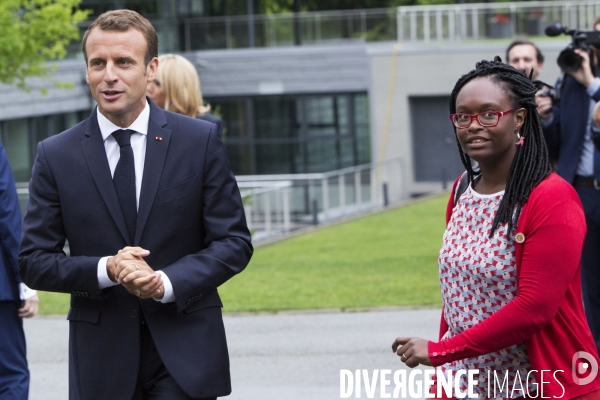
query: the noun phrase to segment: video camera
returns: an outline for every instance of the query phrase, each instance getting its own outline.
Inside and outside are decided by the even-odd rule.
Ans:
[[[569,29],[557,22],[545,28],[545,33],[547,36],[554,37],[561,34],[572,35],[572,41],[566,48],[561,51],[557,60],[558,65],[563,72],[572,72],[576,71],[581,67],[582,57],[573,51],[576,49],[582,49],[590,54],[590,63],[593,59],[591,52],[590,45],[596,46],[600,48],[600,31],[581,31],[577,29]]]

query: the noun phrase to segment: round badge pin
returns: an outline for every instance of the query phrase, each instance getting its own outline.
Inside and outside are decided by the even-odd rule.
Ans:
[[[516,242],[521,244],[522,243],[525,241],[525,235],[522,233],[517,233],[515,236],[515,240]]]

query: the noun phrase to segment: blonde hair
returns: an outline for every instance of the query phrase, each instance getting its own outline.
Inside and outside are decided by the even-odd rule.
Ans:
[[[170,54],[166,54],[158,57],[159,65],[155,79],[163,90],[165,95],[165,110],[166,110],[193,117],[200,116],[210,111],[210,105],[204,105],[200,87],[200,81],[196,70],[192,63],[180,55]]]

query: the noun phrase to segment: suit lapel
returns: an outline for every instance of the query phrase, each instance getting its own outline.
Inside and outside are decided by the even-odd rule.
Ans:
[[[156,195],[161,177],[171,137],[171,130],[163,128],[167,123],[167,120],[164,111],[149,100],[150,108],[150,115],[147,138],[146,151],[138,211],[135,240],[133,245],[139,245],[142,233],[146,223]]]
[[[129,243],[129,236],[118,198],[113,183],[101,133],[97,121],[96,109],[88,120],[85,131],[86,138],[81,142],[82,149],[84,154],[90,171],[100,194],[109,212],[125,241]]]

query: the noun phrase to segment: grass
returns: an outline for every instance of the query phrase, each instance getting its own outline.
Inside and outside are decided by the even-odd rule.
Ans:
[[[444,227],[444,216],[447,194],[434,198],[309,233],[271,245],[257,248],[250,264],[245,271],[222,286],[219,290],[225,306],[224,312],[293,310],[310,309],[358,309],[371,307],[441,305],[441,299],[438,280],[437,259]],[[68,310],[68,295],[42,292],[40,296],[40,314],[65,314]]]
[[[39,306],[39,315],[65,315],[68,313],[69,309],[70,294],[38,291],[38,295],[40,299]]]
[[[297,237],[269,246],[257,249],[250,264],[244,272],[225,284],[220,289],[226,312],[249,311],[334,308],[341,309],[394,306],[439,305],[441,301],[438,279],[437,257],[445,224],[444,213],[447,196],[443,196],[373,215]]]

